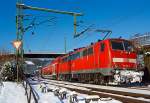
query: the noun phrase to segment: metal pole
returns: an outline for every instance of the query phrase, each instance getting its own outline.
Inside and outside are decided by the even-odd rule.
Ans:
[[[28,9],[40,11],[50,12],[62,14],[73,15],[74,17],[74,15],[78,16],[82,16],[83,14],[82,13],[78,13],[65,11],[56,10],[44,8],[35,7],[31,6],[28,6],[22,3],[18,3],[16,4],[17,8]]]
[[[78,28],[76,28],[77,24],[76,21],[77,23],[76,16],[78,15],[74,14],[73,17],[74,15],[74,35],[75,37],[77,33],[76,29]]]
[[[20,51],[16,50],[17,54],[16,55],[16,63],[17,75],[17,84],[19,81],[19,71],[18,58],[18,52]]]
[[[23,8],[17,8],[16,11],[16,15],[17,13],[16,18],[16,28],[17,40],[20,40],[22,42],[21,48],[17,49],[16,50],[16,62],[17,76],[17,84],[19,80],[19,57],[21,57],[21,65],[23,61],[23,41],[22,43],[23,38],[23,30],[24,32],[23,28],[24,30],[23,25]],[[21,4],[23,3],[23,0],[17,0],[17,4],[16,2],[17,5],[18,3]]]
[[[17,14],[16,17],[16,28],[17,40],[19,40],[19,28],[18,30],[19,26],[18,27],[19,23],[18,25],[19,21],[18,23],[19,20],[19,15],[18,17],[19,9],[17,7],[16,14]],[[19,50],[16,49],[16,64],[17,76],[17,85],[18,83],[18,68],[19,70],[18,63],[18,56]],[[16,1],[19,2],[19,1],[20,0]]]

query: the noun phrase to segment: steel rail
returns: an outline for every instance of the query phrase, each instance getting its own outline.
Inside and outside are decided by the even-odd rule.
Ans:
[[[92,95],[99,95],[101,97],[111,97],[121,101],[124,103],[148,103],[150,102],[146,100],[142,100],[138,99],[139,95],[138,94],[130,95],[130,93],[122,94],[121,94],[117,91],[112,92],[108,91],[94,90],[95,89],[85,87],[85,88],[89,89],[90,90],[86,90],[77,88],[72,88],[67,86],[67,85],[71,85],[72,84],[67,84],[61,85],[64,83],[57,83],[59,84],[49,82],[47,81],[48,84],[57,86],[66,88],[73,91],[78,91],[76,92]],[[80,87],[84,87],[85,86],[78,86]]]
[[[142,97],[148,99],[150,99],[150,95],[142,94],[135,93],[131,93],[124,91],[117,91],[113,90],[103,89],[91,87],[89,87],[81,85],[80,86],[76,84],[72,83],[67,83],[69,82],[65,83],[59,83],[55,81],[53,81],[54,83],[62,84],[69,85],[82,87],[90,89],[94,91],[98,91],[110,93],[116,94],[129,96],[136,97]],[[48,81],[49,81],[49,80],[48,79]],[[52,81],[51,81],[51,82],[52,82]]]

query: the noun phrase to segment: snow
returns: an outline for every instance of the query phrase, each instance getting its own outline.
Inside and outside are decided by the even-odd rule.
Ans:
[[[48,80],[49,81],[53,83],[55,82],[56,83],[63,83],[65,84],[61,84],[59,85],[63,85],[67,84],[67,86],[72,88],[74,86],[75,88],[75,86],[79,88],[83,88],[82,87],[87,89],[88,88],[93,88],[100,89],[109,90],[116,91],[125,92],[132,93],[141,94],[150,95],[150,91],[148,90],[144,90],[136,89],[128,88],[118,87],[106,86],[98,85],[90,84],[76,83],[66,82],[62,81]]]
[[[42,84],[40,83],[36,85],[32,85],[33,89],[37,92],[40,98],[39,101],[39,103],[60,103],[62,102],[55,96],[54,95],[52,92],[42,93],[42,87],[44,86],[43,82]],[[52,102],[52,101],[53,101],[54,102]]]
[[[128,88],[116,87],[104,86],[92,85],[88,84],[88,85],[83,84],[85,85],[81,85],[83,86],[95,88],[102,89],[111,90],[115,91],[126,92],[139,94],[143,94],[150,95],[150,91],[148,90],[144,90],[132,89]]]
[[[0,88],[0,92],[1,90],[0,95],[0,103],[20,103],[21,100],[21,103],[27,103],[27,98],[25,94],[25,91],[22,85],[23,84],[18,84],[14,82],[3,82],[4,86]]]
[[[26,64],[31,65],[36,65],[31,61],[25,61]]]
[[[87,96],[86,99],[92,99],[90,98],[96,99],[100,97],[97,95],[89,95],[91,96]]]
[[[150,53],[150,52],[146,52],[145,55],[149,55]]]
[[[47,84],[43,82],[45,81],[41,81],[37,80],[33,81],[34,80],[30,79],[29,80],[32,85],[32,87],[36,92],[40,98],[39,99],[39,103],[71,103],[70,100],[72,101],[74,96],[75,97],[78,98],[76,99],[80,101],[76,102],[73,103],[86,103],[85,100],[89,97],[94,99],[95,96],[90,96],[86,94],[81,94],[74,91],[71,91],[63,87],[62,88],[60,84],[60,86],[56,86],[55,84]],[[114,99],[101,98],[98,96],[97,95],[98,100],[97,102],[93,101],[92,102],[90,98],[90,100],[91,102],[89,103],[123,103],[119,101]],[[61,97],[64,92],[66,93],[66,98],[62,99],[61,98]],[[45,89],[47,89],[45,93],[45,90],[43,93],[43,89],[47,88]],[[57,94],[57,90],[58,92],[60,94]],[[76,86],[72,88],[78,87]],[[82,89],[84,88],[79,88]],[[84,89],[86,89],[85,87]],[[51,91],[48,91],[49,90]]]
[[[71,85],[61,84],[53,83],[51,84],[56,85],[63,86],[63,87],[75,89],[75,88],[77,89],[89,91],[92,90],[84,87],[83,87]]]
[[[50,93],[44,93],[42,94],[40,99],[39,102],[40,103],[61,103],[60,100],[56,97],[55,97],[53,93],[49,92]]]
[[[150,102],[150,99],[147,99],[139,97],[137,98],[138,97],[125,96],[117,94],[107,93],[102,92],[98,91],[100,92],[94,91],[92,92],[98,93],[109,94],[107,95],[117,96],[122,98],[126,98],[138,100],[141,100],[146,102]]]
[[[72,86],[64,84],[60,84],[60,86],[59,86],[53,85],[56,83],[52,84],[46,84],[46,82],[42,81],[38,80],[40,79],[35,80],[29,79],[29,83],[30,82],[32,87],[36,93],[37,93],[39,98],[38,99],[38,103],[70,103],[69,101],[73,99],[71,98],[75,96],[79,101],[77,102],[80,103],[85,103],[86,100],[89,100],[90,102],[91,103],[123,103],[119,101],[111,98],[110,97],[106,98],[100,98],[99,96],[95,95],[93,95],[81,94],[74,91],[69,91],[71,90],[65,89],[68,87],[76,88],[81,89],[88,90],[87,88],[79,87],[81,86],[80,82],[78,85],[76,82],[76,86]],[[23,88],[22,84],[18,84],[14,82],[4,82],[4,86],[0,86],[0,103],[27,103],[27,96],[26,98],[24,87]],[[138,97],[140,98],[136,98],[136,99],[141,100],[150,101],[149,99],[142,98]],[[55,95],[54,92],[57,88],[59,91],[59,95]],[[62,95],[61,94],[65,93],[66,91],[66,98],[62,99],[61,98]],[[85,84],[86,86],[94,87],[92,84],[92,86],[89,84],[90,85]],[[115,94],[107,93],[110,95],[117,95]],[[61,86],[64,85],[66,86],[66,88],[62,87]],[[132,97],[126,96],[126,97],[135,99]],[[33,99],[32,101],[31,99],[31,103],[34,103]],[[97,99],[97,101],[93,100],[96,99]],[[94,91],[92,92],[96,92],[98,91]],[[43,90],[44,88],[45,90],[45,91]],[[122,97],[122,95],[119,96]],[[56,81],[59,82],[61,81]],[[83,83],[82,85],[84,85]],[[75,101],[74,103],[76,103]]]

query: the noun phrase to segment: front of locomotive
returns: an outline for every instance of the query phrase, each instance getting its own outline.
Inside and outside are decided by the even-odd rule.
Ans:
[[[142,81],[142,76],[145,74],[141,71],[138,71],[137,68],[137,58],[136,60],[137,56],[136,53],[135,53],[133,45],[129,41],[122,39],[110,39],[110,49],[111,53],[112,65],[111,65],[113,69],[114,82],[119,84],[128,83],[137,83],[135,82],[141,83]]]

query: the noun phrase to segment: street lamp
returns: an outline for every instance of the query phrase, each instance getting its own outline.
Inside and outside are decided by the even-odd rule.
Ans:
[[[12,42],[13,45],[16,50],[16,63],[17,75],[17,84],[18,82],[18,78],[19,72],[18,68],[19,70],[18,60],[18,56],[19,50],[22,44],[22,41],[18,40],[16,40]]]

